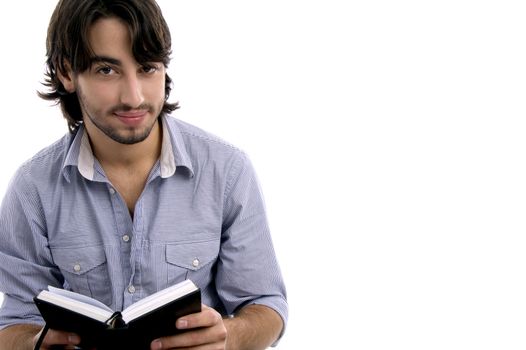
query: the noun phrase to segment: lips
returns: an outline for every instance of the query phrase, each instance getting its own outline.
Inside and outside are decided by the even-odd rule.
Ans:
[[[148,111],[146,110],[133,110],[129,111],[118,111],[113,113],[119,117],[126,118],[136,118],[144,116]]]
[[[146,110],[132,110],[128,111],[120,111],[114,112],[114,115],[123,123],[130,126],[134,126],[139,124],[144,120],[148,113],[148,111]]]

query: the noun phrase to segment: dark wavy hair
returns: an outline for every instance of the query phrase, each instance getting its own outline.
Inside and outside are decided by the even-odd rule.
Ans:
[[[169,29],[160,9],[155,0],[60,0],[53,13],[49,24],[46,43],[47,55],[45,78],[43,84],[50,91],[37,93],[42,99],[54,101],[59,105],[72,133],[76,131],[82,122],[82,113],[77,94],[67,92],[58,77],[58,72],[65,75],[67,71],[65,63],[69,64],[73,73],[81,73],[90,68],[91,59],[94,55],[89,45],[88,36],[90,27],[99,19],[104,18],[117,17],[126,23],[130,32],[132,44],[132,52],[137,63],[162,62],[166,68],[170,62],[171,46],[171,38]],[[167,103],[171,88],[172,79],[166,73],[165,78],[165,101],[161,113],[170,113],[179,107],[178,103]]]

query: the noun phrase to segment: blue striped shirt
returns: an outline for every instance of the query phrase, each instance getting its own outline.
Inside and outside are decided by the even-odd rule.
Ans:
[[[278,312],[286,323],[287,316],[286,292],[273,248],[262,197],[251,162],[243,152],[204,131],[166,115],[162,119],[163,140],[160,158],[151,171],[144,189],[135,206],[133,218],[129,213],[126,203],[112,185],[92,152],[87,134],[82,127],[74,134],[69,134],[36,155],[20,167],[9,186],[0,209],[0,287],[5,299],[0,310],[0,328],[17,323],[43,323],[32,297],[49,285],[66,288],[100,300],[115,310],[121,310],[144,297],[185,279],[192,279],[202,290],[203,303],[213,307],[223,314],[232,314],[246,304],[266,305]]]

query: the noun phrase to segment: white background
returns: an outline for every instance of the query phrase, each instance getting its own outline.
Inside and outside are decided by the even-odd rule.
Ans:
[[[289,329],[277,349],[524,349],[526,345],[525,219],[526,201],[525,131],[526,55],[526,9],[522,1],[407,1],[307,1],[176,1],[159,1],[173,34],[173,59],[170,72],[175,83],[172,99],[182,103],[177,116],[220,136],[245,150],[253,160],[265,194],[274,241],[288,287],[290,307]],[[55,1],[5,1],[0,12],[1,74],[1,149],[0,195],[20,163],[67,132],[59,111],[35,96],[43,77],[45,32]]]

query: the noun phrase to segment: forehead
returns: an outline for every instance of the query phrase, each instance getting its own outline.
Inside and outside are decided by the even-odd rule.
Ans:
[[[93,23],[88,32],[89,45],[94,54],[98,56],[104,55],[107,56],[114,56],[131,55],[131,39],[128,27],[122,20],[114,17],[104,18],[99,19]]]

